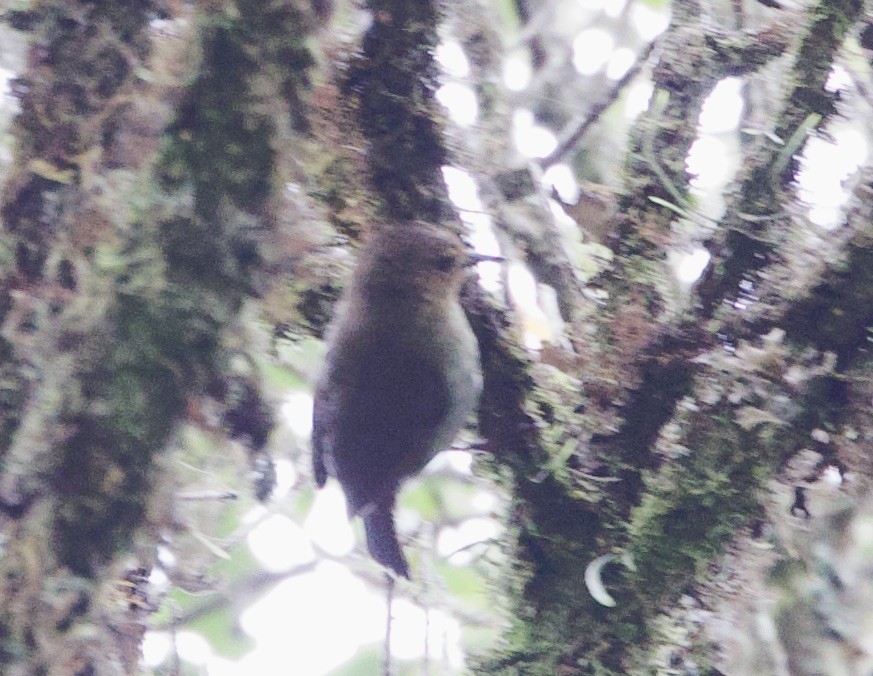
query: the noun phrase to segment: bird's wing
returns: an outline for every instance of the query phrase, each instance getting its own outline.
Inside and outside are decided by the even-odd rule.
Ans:
[[[316,391],[313,407],[313,425],[311,437],[313,470],[316,483],[318,488],[322,488],[326,482],[328,474],[325,462],[325,445],[327,441],[324,434],[325,426],[323,418],[323,409],[326,403],[323,396]]]
[[[343,485],[351,512],[357,512],[392,493],[401,479],[418,471],[427,463],[433,452],[432,444],[436,431],[445,419],[449,402],[447,379],[428,357],[389,340],[367,349],[359,344],[352,359],[336,359],[333,367],[327,374],[316,400],[315,420],[317,441],[314,456],[317,481],[326,474],[326,465]]]

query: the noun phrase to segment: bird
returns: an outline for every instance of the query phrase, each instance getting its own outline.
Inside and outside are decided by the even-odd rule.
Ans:
[[[397,537],[393,514],[398,490],[404,480],[418,473],[439,452],[447,448],[476,407],[483,384],[478,343],[460,303],[460,292],[466,275],[465,268],[477,259],[467,254],[458,236],[445,228],[422,222],[392,224],[377,229],[363,248],[350,282],[344,289],[325,335],[327,351],[314,388],[312,452],[314,478],[320,489],[331,475],[338,480],[345,495],[349,517],[359,515],[363,519],[368,549],[372,558],[399,576],[409,579],[409,567]]]

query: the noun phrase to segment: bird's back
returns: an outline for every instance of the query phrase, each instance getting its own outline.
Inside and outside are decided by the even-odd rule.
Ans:
[[[364,516],[368,546],[375,559],[404,576],[409,572],[393,526],[392,512],[397,490],[402,479],[420,471],[433,455],[446,448],[476,404],[481,386],[478,346],[458,300],[466,256],[456,236],[432,227],[408,225],[378,231],[362,252],[353,279],[345,291],[327,336],[328,349],[324,369],[316,385],[313,438],[313,465],[318,486],[324,485],[328,475],[336,476],[344,489],[350,513]]]
[[[450,396],[446,379],[429,355],[420,354],[390,336],[364,337],[334,345],[328,368],[317,386],[315,403],[314,444],[324,458],[325,474],[336,476],[345,491],[350,512],[358,513],[369,504],[379,501],[387,492],[395,492],[400,479],[418,472],[438,449],[431,448],[435,433],[446,418]]]

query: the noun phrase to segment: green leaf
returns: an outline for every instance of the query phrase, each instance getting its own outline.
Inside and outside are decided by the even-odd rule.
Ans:
[[[425,521],[437,521],[440,517],[440,505],[435,496],[433,487],[426,482],[416,482],[411,489],[403,492],[401,502],[402,506],[415,510]]]
[[[362,649],[347,663],[330,672],[328,676],[370,676],[383,673],[383,662],[380,645],[374,644]]]
[[[674,212],[683,217],[690,217],[687,211],[681,207],[675,204],[656,196],[648,196],[649,200],[657,205],[662,206]]]
[[[228,605],[217,610],[206,614],[189,623],[187,628],[199,633],[209,642],[215,653],[228,659],[235,660],[240,658],[255,648],[255,642],[246,634],[237,628],[235,612],[232,606]]]
[[[439,569],[445,581],[447,589],[450,595],[459,599],[474,610],[493,610],[493,601],[480,575],[476,573],[475,569],[469,566],[453,566],[447,563],[440,562]]]

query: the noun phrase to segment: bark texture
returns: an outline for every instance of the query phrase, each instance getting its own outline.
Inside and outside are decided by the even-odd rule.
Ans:
[[[844,624],[834,639],[835,602],[851,577],[866,594],[872,585],[851,564],[835,565],[854,523],[868,523],[871,443],[869,342],[873,310],[873,177],[859,171],[843,224],[826,239],[816,236],[795,184],[805,143],[849,110],[827,81],[850,40],[863,31],[861,0],[808,1],[800,8],[720,8],[744,30],[715,29],[719,3],[676,2],[668,29],[644,52],[655,90],[647,109],[629,129],[616,195],[610,195],[596,225],[589,211],[570,233],[541,187],[539,165],[520,162],[511,145],[512,110],[524,104],[583,144],[592,122],[573,113],[589,86],[549,49],[552,2],[514,2],[520,37],[508,46],[502,16],[489,3],[375,0],[338,12],[366,16],[350,34],[315,26],[330,15],[328,4],[277,0],[203,1],[189,17],[197,48],[165,65],[150,20],[191,10],[169,3],[44,0],[9,16],[32,33],[28,67],[14,85],[21,102],[15,159],[3,192],[0,273],[0,672],[11,673],[133,673],[148,610],[125,595],[151,561],[160,530],[148,515],[160,491],[159,459],[205,398],[217,401],[228,436],[246,441],[257,461],[273,419],[252,379],[234,369],[232,355],[253,352],[230,337],[253,298],[280,335],[321,335],[348,263],[330,253],[387,222],[428,221],[459,231],[477,215],[450,202],[443,169],[454,164],[470,170],[508,256],[524,261],[553,291],[566,340],[534,357],[522,347],[520,321],[509,303],[470,284],[463,302],[481,347],[485,384],[478,422],[489,452],[476,466],[510,493],[504,589],[511,617],[503,642],[474,666],[486,674],[821,673],[861,653],[841,650],[862,640]],[[717,219],[698,213],[686,164],[706,97],[728,76],[767,92],[763,105],[748,107],[740,170]],[[479,102],[478,123],[466,129],[449,124],[435,94],[440,80],[433,50],[448,35],[464,46]],[[705,245],[712,262],[695,290],[678,288],[670,267],[671,251]],[[504,55],[521,44],[531,53],[534,83],[516,98],[499,83]],[[719,629],[718,619],[748,629],[753,653]],[[844,483],[830,493],[818,492],[825,469],[835,467]],[[764,641],[747,618],[759,613],[776,629]],[[317,63],[308,46],[316,34],[325,54]],[[256,491],[269,494],[270,472],[263,470]],[[592,565],[605,595],[590,592]],[[798,535],[810,515],[816,538]]]
[[[147,2],[84,2],[35,4],[29,65],[17,82],[22,111],[16,123],[17,153],[3,196],[3,429],[0,486],[4,539],[0,593],[0,665],[9,674],[111,674],[135,672],[148,604],[137,603],[138,568],[147,572],[154,555],[145,517],[159,480],[154,466],[197,396],[222,397],[230,373],[223,335],[236,324],[245,299],[257,294],[264,268],[261,251],[275,229],[274,205],[277,146],[298,109],[311,58],[304,42],[310,24],[307,11],[289,3],[243,2],[204,7],[193,19],[198,23],[197,69],[174,91],[147,86],[147,72],[164,66],[150,61],[150,21],[167,9]]]

